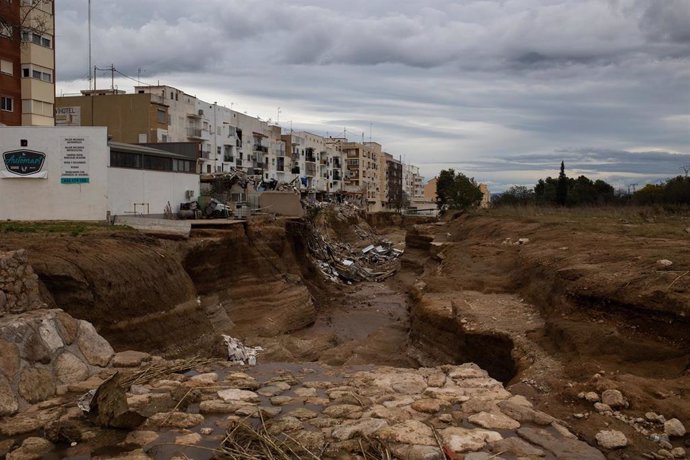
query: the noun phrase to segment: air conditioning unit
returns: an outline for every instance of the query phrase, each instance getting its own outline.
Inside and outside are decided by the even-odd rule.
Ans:
[[[186,190],[185,193],[185,197],[188,201],[189,200],[193,199],[195,194],[194,190]]]

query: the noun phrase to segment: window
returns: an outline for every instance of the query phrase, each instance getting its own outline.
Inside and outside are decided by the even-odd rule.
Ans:
[[[0,23],[0,37],[4,37],[11,38],[13,34],[13,27],[8,24]]]
[[[5,111],[12,112],[13,110],[13,98],[10,97],[0,96],[0,110]]]
[[[13,62],[4,60],[0,60],[0,73],[11,75],[13,75]]]
[[[50,83],[53,81],[53,75],[52,70],[43,67],[37,66],[26,65],[22,67],[22,76],[25,78],[32,78],[41,80]]]
[[[157,112],[157,119],[158,123],[165,124],[166,122],[166,114],[164,110],[158,109]]]
[[[52,36],[45,34],[41,34],[35,31],[22,30],[21,35],[22,42],[32,43],[36,45],[48,48],[52,48]]]
[[[141,155],[134,153],[119,152],[111,150],[111,167],[133,168],[137,169],[141,169]]]

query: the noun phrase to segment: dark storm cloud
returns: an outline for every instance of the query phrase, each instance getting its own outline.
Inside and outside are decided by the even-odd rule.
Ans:
[[[554,157],[568,153],[568,161],[607,174],[651,174],[665,177],[677,173],[672,157],[654,156],[654,161],[631,151],[690,153],[690,0],[411,0],[403,2],[388,0],[294,0],[208,0],[192,2],[179,0],[94,0],[94,62],[100,66],[113,65],[132,76],[142,69],[142,80],[176,85],[188,92],[267,117],[275,117],[277,105],[282,107],[281,121],[292,120],[296,129],[335,133],[347,128],[355,139],[373,125],[374,137],[391,152],[426,166],[426,175],[436,174],[430,165],[459,164],[476,167],[489,183],[489,174],[502,175],[496,183],[509,182],[511,170],[518,181],[541,173],[546,164],[528,165],[531,152],[554,152]],[[87,69],[85,0],[61,0],[57,4],[58,88],[68,92],[83,88]],[[600,160],[610,151],[609,161],[593,161],[594,150]],[[131,87],[132,81],[119,79],[122,89]],[[585,153],[584,146],[597,146]]]

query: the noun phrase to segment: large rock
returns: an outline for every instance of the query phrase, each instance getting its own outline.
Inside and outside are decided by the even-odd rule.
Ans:
[[[520,423],[513,419],[501,413],[481,412],[468,417],[468,421],[472,423],[488,429],[516,430],[520,427]]]
[[[402,423],[380,429],[375,435],[383,441],[415,445],[436,446],[437,442],[430,427],[420,421],[412,420],[408,420]]]
[[[12,452],[7,455],[7,460],[39,460],[54,449],[54,445],[44,438],[30,437],[25,439],[20,448]]]
[[[260,398],[255,392],[245,390],[233,389],[225,389],[217,392],[218,396],[225,402],[236,402],[240,401],[251,402],[258,402]]]
[[[56,385],[52,373],[46,369],[34,368],[25,368],[21,373],[18,385],[18,392],[24,399],[31,403],[36,403],[47,399],[55,395],[56,391]]]
[[[56,377],[61,384],[70,384],[79,382],[85,380],[89,375],[89,371],[88,366],[72,353],[68,352],[64,352],[56,359],[54,364]]]
[[[664,423],[664,433],[671,437],[683,437],[686,433],[686,429],[682,423],[678,419],[674,418],[669,420]]]
[[[614,430],[604,430],[598,432],[595,437],[597,441],[600,446],[606,449],[615,449],[625,447],[628,445],[628,440],[622,432]]]
[[[114,354],[114,350],[106,340],[98,334],[94,327],[91,323],[84,321],[79,321],[79,335],[77,341],[79,348],[84,356],[91,365],[106,367]]]
[[[150,354],[142,352],[129,350],[130,351],[125,351],[115,354],[112,360],[112,367],[137,367],[141,365],[144,361],[148,361],[151,357]]]
[[[450,427],[441,431],[441,435],[448,448],[455,452],[473,452],[484,448],[487,443],[501,440],[502,436],[497,432],[480,429],[470,429],[459,427]]]
[[[387,421],[380,419],[373,418],[364,420],[348,421],[345,422],[333,430],[331,436],[337,440],[342,441],[358,437],[370,437],[372,434],[388,425]]]
[[[13,378],[19,369],[20,363],[19,350],[15,344],[0,339],[0,372],[4,373],[6,377]]]
[[[505,453],[511,453],[520,458],[529,457],[527,458],[542,457],[546,456],[544,451],[532,445],[517,437],[510,437],[501,440],[489,443],[492,452]]]
[[[0,374],[0,417],[10,415],[16,413],[19,407],[18,402],[15,396],[8,380],[4,375]]]
[[[544,429],[526,427],[518,429],[518,435],[533,444],[552,452],[558,459],[565,460],[605,460],[605,456],[598,450],[581,441],[555,435]]]
[[[79,321],[63,311],[57,311],[56,313],[57,323],[58,329],[64,341],[67,345],[71,345],[77,337],[79,329]]]
[[[63,347],[64,343],[58,331],[54,321],[50,319],[42,319],[38,329],[39,330],[39,334],[51,353],[53,353],[57,351]]]
[[[25,328],[27,335],[21,346],[20,353],[21,357],[32,363],[37,363],[46,364],[50,363],[51,357],[50,351],[42,339],[39,333],[33,330],[30,326],[26,325]]]
[[[627,405],[622,393],[618,390],[612,389],[614,390],[607,390],[602,393],[601,402],[611,407],[611,408],[626,407]]]

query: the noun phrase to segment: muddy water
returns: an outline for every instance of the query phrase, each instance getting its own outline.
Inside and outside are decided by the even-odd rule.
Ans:
[[[328,309],[319,313],[317,320],[313,326],[295,334],[298,338],[311,339],[324,335],[336,335],[337,345],[323,354],[318,361],[333,365],[353,365],[364,364],[387,365],[402,367],[416,366],[417,362],[400,352],[407,348],[409,327],[409,309],[407,296],[396,291],[386,283],[365,282],[352,286],[342,286],[337,290],[337,294],[330,296]]]

